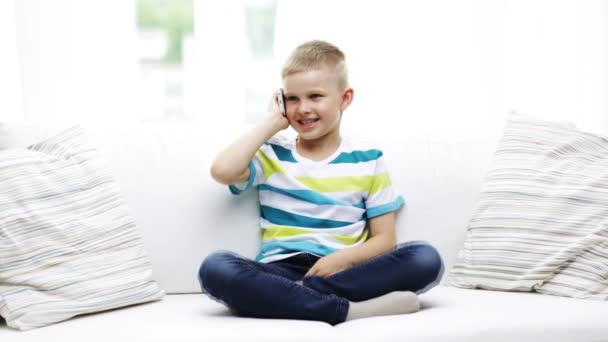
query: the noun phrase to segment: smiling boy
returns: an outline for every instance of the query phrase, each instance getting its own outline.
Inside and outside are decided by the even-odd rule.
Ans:
[[[444,272],[440,254],[426,242],[409,242],[396,245],[395,213],[405,202],[392,185],[381,151],[344,138],[340,133],[340,125],[344,112],[353,101],[355,91],[349,86],[347,67],[344,55],[335,45],[322,41],[311,41],[297,46],[281,70],[286,103],[286,115],[282,115],[275,99],[271,101],[268,114],[261,122],[230,145],[217,156],[211,168],[212,177],[221,184],[228,185],[234,195],[258,186],[261,211],[260,225],[263,232],[262,245],[255,261],[230,252],[220,251],[207,256],[198,271],[203,292],[226,305],[240,315],[252,317],[304,319],[323,321],[334,325],[348,320],[379,315],[411,313],[419,309],[417,294],[436,286]],[[290,126],[298,133],[294,141],[276,134]]]

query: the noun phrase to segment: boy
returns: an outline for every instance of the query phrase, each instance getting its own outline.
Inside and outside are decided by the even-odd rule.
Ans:
[[[267,117],[218,155],[210,170],[215,181],[229,186],[232,193],[237,194],[258,185],[261,210],[262,246],[255,261],[227,252],[216,252],[206,257],[198,273],[203,292],[243,316],[319,320],[334,325],[348,320],[373,316],[415,312],[420,308],[416,294],[423,292],[438,284],[443,271],[443,264],[436,250],[425,242],[411,242],[396,247],[395,211],[403,205],[403,198],[394,192],[380,150],[362,147],[340,136],[341,115],[353,101],[354,91],[349,87],[344,54],[336,47],[324,41],[311,41],[298,46],[289,57],[282,71],[286,108],[285,116],[281,114],[276,99],[272,99]],[[274,135],[290,126],[299,134],[294,142]]]

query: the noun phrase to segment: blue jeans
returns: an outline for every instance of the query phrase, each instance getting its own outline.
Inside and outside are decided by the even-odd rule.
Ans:
[[[199,279],[203,293],[225,305],[237,314],[248,317],[317,320],[334,325],[345,321],[348,311],[350,301],[358,302],[373,298],[395,291],[408,291],[423,293],[439,283],[444,269],[442,260],[438,252],[428,243],[417,241],[398,245],[393,250],[347,269],[327,277],[313,276],[303,277],[319,258],[315,255],[303,253],[281,260],[269,263],[262,263],[242,257],[232,252],[221,251],[210,254],[203,262],[199,270]]]

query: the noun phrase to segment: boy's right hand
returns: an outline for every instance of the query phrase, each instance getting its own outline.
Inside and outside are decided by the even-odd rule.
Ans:
[[[269,115],[272,119],[276,120],[280,120],[279,121],[281,125],[281,129],[283,130],[288,128],[290,124],[288,118],[282,114],[280,109],[276,95],[276,93],[274,93],[270,101],[268,108]]]
[[[280,131],[289,127],[289,121],[281,112],[275,95],[273,95],[269,105],[269,113],[263,120],[250,129],[217,155],[213,163],[210,171],[213,178],[220,183],[228,185],[241,183],[247,181],[250,175],[249,164],[254,157],[258,149],[267,141]]]

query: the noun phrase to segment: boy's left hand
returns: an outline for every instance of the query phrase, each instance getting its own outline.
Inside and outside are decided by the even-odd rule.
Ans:
[[[312,276],[316,276],[327,277],[351,267],[355,265],[345,256],[341,251],[330,254],[319,259],[313,266],[305,275],[305,277]]]

